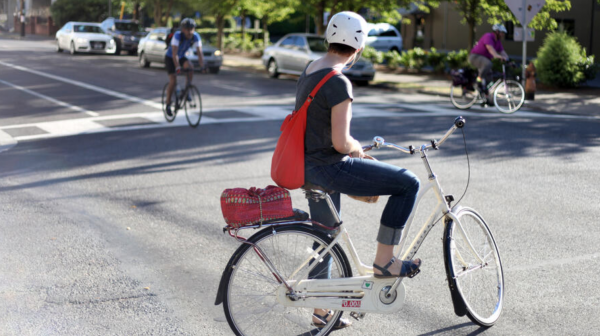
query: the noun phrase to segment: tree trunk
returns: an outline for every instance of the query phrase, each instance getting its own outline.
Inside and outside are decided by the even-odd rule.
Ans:
[[[159,27],[161,26],[162,20],[162,8],[160,0],[155,0],[154,5],[154,21],[156,26]]]
[[[315,21],[317,29],[317,34],[320,35],[324,35],[325,33],[325,28],[323,20],[324,15],[325,11],[325,0],[323,0],[318,3],[317,8],[317,13],[315,19]]]
[[[219,50],[223,50],[223,40],[224,20],[224,15],[222,14],[217,14],[216,19],[216,23],[218,31],[217,32],[217,47]]]
[[[241,14],[241,35],[242,45],[244,45],[245,41],[245,26],[246,14],[246,10],[244,9],[242,9]]]
[[[267,21],[268,21],[268,17],[269,16],[265,15],[262,20],[263,26],[263,44],[264,48],[267,48],[269,39],[268,33],[268,29],[267,31],[268,26]]]
[[[167,10],[164,17],[164,22],[163,26],[167,24],[168,18],[171,14],[172,7],[174,2],[174,0],[169,0],[169,1],[168,5]]]
[[[139,20],[140,18],[140,4],[139,0],[135,2],[134,7],[133,19],[135,20]]]
[[[474,22],[470,21],[469,20],[468,26],[469,24],[469,36],[468,43],[469,43],[468,48],[469,52],[473,47],[475,42],[474,43],[475,35],[475,26]]]

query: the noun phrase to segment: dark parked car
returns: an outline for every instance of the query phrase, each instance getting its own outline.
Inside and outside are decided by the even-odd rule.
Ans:
[[[153,29],[146,37],[141,39],[138,47],[139,63],[141,67],[149,67],[151,63],[157,63],[164,64],[164,60],[167,47],[166,41],[167,35],[171,32],[170,28],[161,27]],[[223,61],[221,51],[203,42],[202,51],[205,65],[211,73],[218,74]],[[196,54],[196,50],[189,49],[186,54],[186,58],[192,62],[197,70],[199,67],[198,57]]]
[[[131,56],[136,54],[140,38],[141,40],[146,34],[136,20],[120,20],[111,17],[104,20],[101,24],[101,26],[107,33],[113,37],[116,43],[116,54],[119,55],[122,50],[128,51]]]

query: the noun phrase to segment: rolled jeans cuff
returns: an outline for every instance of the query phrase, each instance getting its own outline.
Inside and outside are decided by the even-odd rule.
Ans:
[[[377,241],[382,244],[387,245],[398,245],[400,241],[402,234],[403,228],[394,228],[388,227],[384,225],[380,225],[379,232],[378,231]]]

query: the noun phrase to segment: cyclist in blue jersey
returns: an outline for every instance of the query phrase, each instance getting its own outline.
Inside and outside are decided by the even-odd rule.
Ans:
[[[167,89],[166,106],[166,113],[172,117],[171,101],[171,97],[177,81],[176,74],[180,72],[181,68],[193,70],[193,64],[184,56],[189,49],[196,50],[200,67],[203,67],[204,60],[203,59],[201,38],[195,31],[196,24],[194,20],[190,18],[186,18],[180,23],[181,30],[175,33],[172,38],[171,42],[165,55],[165,64],[169,78],[169,84]],[[189,71],[187,75],[190,83],[193,77],[193,71]],[[188,101],[191,98],[187,97]]]

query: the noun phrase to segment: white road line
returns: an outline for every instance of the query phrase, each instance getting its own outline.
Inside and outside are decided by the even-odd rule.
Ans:
[[[161,104],[148,100],[143,99],[136,97],[89,84],[59,76],[54,75],[31,69],[25,67],[12,64],[0,61],[0,65],[3,65],[18,70],[38,75],[44,77],[52,79],[98,92],[125,100],[131,101],[137,103],[143,104],[157,109],[162,109]]]
[[[8,134],[0,130],[0,152],[5,151],[13,147],[17,144],[17,141]]]
[[[51,102],[57,105],[65,107],[78,112],[84,113],[90,116],[99,116],[99,114],[95,112],[84,109],[83,108],[66,103],[47,96],[17,85],[7,82],[3,80],[0,80],[0,83],[4,84],[11,87],[25,92],[35,96]]]

